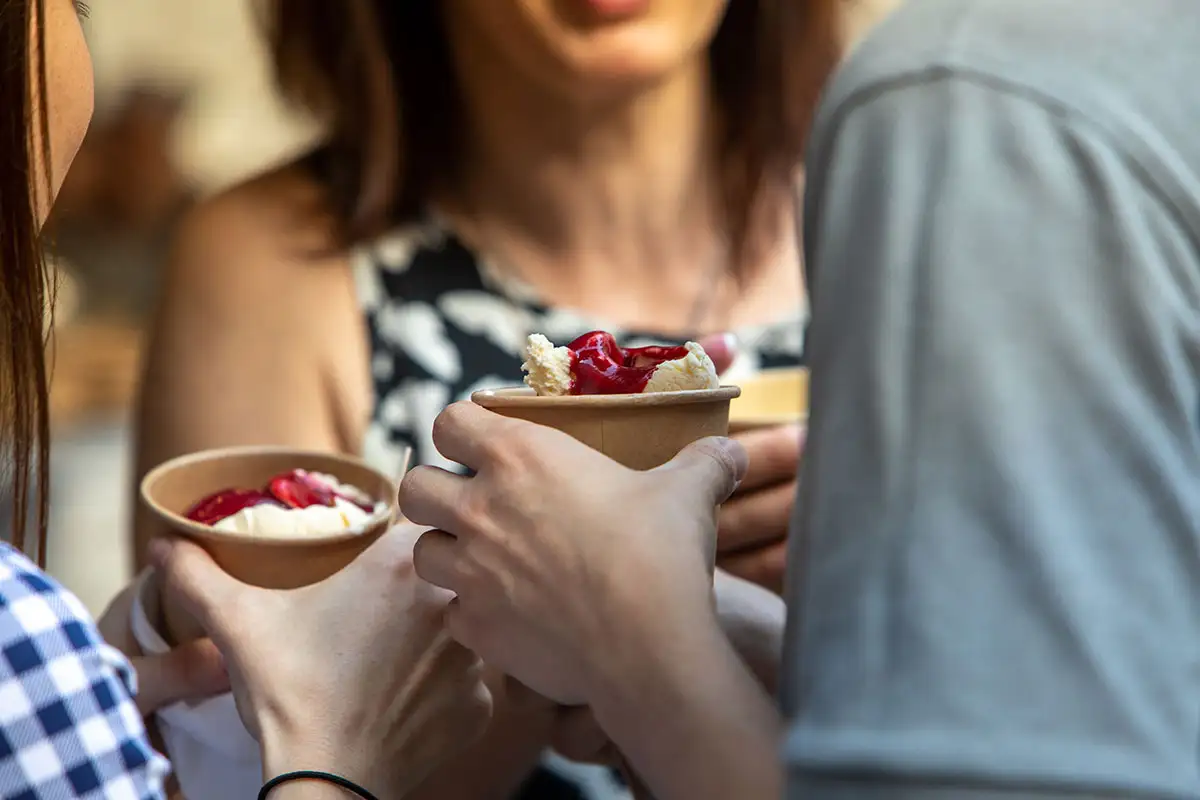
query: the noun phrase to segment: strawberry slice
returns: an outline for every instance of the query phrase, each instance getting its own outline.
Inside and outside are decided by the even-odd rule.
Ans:
[[[264,504],[279,504],[272,496],[259,490],[227,489],[213,494],[201,500],[185,513],[185,518],[201,524],[212,525],[247,508]]]
[[[293,508],[304,508],[317,505],[331,507],[335,505],[336,494],[333,488],[324,482],[311,476],[307,471],[298,469],[273,478],[268,485],[268,491],[273,497],[284,505]]]

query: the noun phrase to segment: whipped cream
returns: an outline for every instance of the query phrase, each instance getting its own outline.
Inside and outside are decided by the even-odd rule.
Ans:
[[[267,537],[297,537],[326,535],[342,531],[349,533],[362,533],[382,510],[383,504],[377,504],[375,512],[369,513],[352,503],[337,497],[333,507],[315,505],[304,508],[289,508],[268,504],[263,504],[246,508],[215,523],[212,527],[218,531]]]
[[[388,504],[374,500],[359,488],[339,482],[335,476],[298,469],[275,477],[262,489],[229,489],[218,492],[200,501],[186,514],[187,518],[222,532],[265,537],[298,538],[346,533],[361,533],[387,513]]]
[[[685,357],[673,360],[665,361],[657,366],[643,391],[647,393],[692,390],[719,389],[720,382],[714,364],[701,345],[695,342],[688,342],[683,346],[689,351]]]
[[[526,373],[523,381],[540,396],[560,396],[570,394],[573,381],[571,368],[573,359],[570,349],[565,346],[555,347],[545,335],[538,333],[528,336],[525,352],[525,359],[521,369]]]

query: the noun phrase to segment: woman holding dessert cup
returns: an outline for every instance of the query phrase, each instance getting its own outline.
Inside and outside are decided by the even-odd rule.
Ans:
[[[442,625],[447,595],[414,577],[412,563],[413,529],[395,529],[337,579],[288,595],[238,585],[192,544],[157,542],[153,552],[162,574],[213,634],[224,660],[209,643],[199,642],[165,656],[127,660],[106,642],[78,599],[41,570],[22,550],[45,554],[49,452],[44,322],[52,297],[39,232],[87,129],[92,113],[92,69],[79,18],[88,12],[86,4],[69,0],[4,0],[0,5],[0,149],[0,239],[5,245],[0,275],[0,451],[12,481],[12,542],[0,542],[0,797],[34,800],[97,797],[154,800],[165,797],[170,766],[152,747],[140,714],[232,686],[245,722],[259,736],[272,800],[399,796],[437,764],[483,730],[490,704],[475,656],[448,638]],[[388,613],[362,614],[363,598],[385,599]],[[355,668],[371,667],[371,680],[354,680]],[[298,638],[312,643],[310,647],[288,648]],[[378,663],[389,664],[386,674],[373,672]]]
[[[477,389],[521,383],[522,345],[534,331],[564,342],[592,329],[614,330],[623,344],[701,339],[736,331],[742,353],[732,372],[801,364],[805,307],[793,224],[794,198],[809,111],[841,51],[840,0],[567,0],[442,0],[438,2],[275,0],[267,5],[269,41],[281,89],[326,125],[327,138],[313,154],[206,201],[181,227],[148,357],[139,420],[139,473],[183,453],[230,445],[269,444],[354,453],[395,474],[403,447],[414,446],[418,463],[448,465],[431,444],[432,421],[445,406]],[[436,800],[506,799],[528,782],[526,797],[621,796],[610,775],[590,770],[570,779],[531,770],[554,732],[558,708],[497,683],[496,730],[470,757],[471,768],[451,767],[425,789]],[[802,432],[793,425],[744,435],[752,470],[722,514],[720,565],[778,591]],[[145,514],[136,529],[138,559],[160,528]]]

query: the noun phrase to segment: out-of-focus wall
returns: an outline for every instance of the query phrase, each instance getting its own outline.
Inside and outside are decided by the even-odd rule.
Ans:
[[[204,190],[227,184],[291,154],[311,141],[313,128],[276,99],[257,28],[255,0],[106,0],[95,5],[86,30],[95,62],[98,114],[111,109],[125,89],[134,85],[161,86],[188,92],[188,101],[177,134],[176,149],[182,169]]]

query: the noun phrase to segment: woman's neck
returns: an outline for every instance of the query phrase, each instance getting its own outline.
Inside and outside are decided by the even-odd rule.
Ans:
[[[595,290],[599,284],[656,281],[694,287],[698,270],[720,263],[723,234],[717,216],[713,105],[710,97],[707,61],[703,55],[657,84],[630,89],[617,96],[567,98],[566,90],[556,94],[493,65],[484,46],[458,47],[468,140],[459,184],[446,200],[452,214],[465,218],[467,236],[475,235],[509,264],[519,264],[519,274],[568,302]]]

